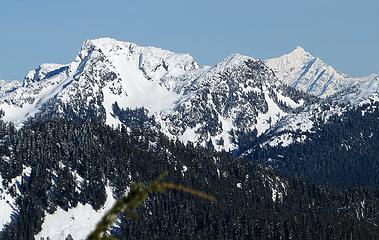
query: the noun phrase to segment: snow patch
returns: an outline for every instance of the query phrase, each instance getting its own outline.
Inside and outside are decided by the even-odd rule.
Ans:
[[[286,115],[279,107],[274,101],[274,100],[270,98],[268,90],[264,87],[263,90],[265,98],[266,103],[267,101],[268,107],[268,111],[265,113],[259,113],[257,119],[256,130],[257,128],[258,135],[260,135],[265,132],[272,126],[282,117]]]
[[[3,183],[3,179],[1,175],[0,176],[0,208],[1,212],[0,217],[0,233],[6,224],[10,223],[12,219],[12,215],[16,215],[18,212],[18,208],[16,204],[16,197],[14,197],[10,194],[9,190],[11,189],[15,189],[17,195],[21,193],[19,188],[23,177],[29,177],[31,173],[31,167],[23,165],[23,170],[21,175],[16,177],[12,179],[8,185],[9,186],[4,186]]]
[[[1,211],[0,218],[0,233],[3,229],[3,228],[6,224],[11,222],[12,218],[11,219],[12,215],[13,214],[17,213],[17,209],[16,207],[15,200],[8,191],[6,187],[4,186],[3,185],[3,179],[0,174],[0,207]]]
[[[84,240],[91,231],[93,231],[96,225],[103,215],[112,207],[116,200],[114,199],[111,187],[106,185],[106,190],[107,198],[105,203],[103,207],[97,211],[89,204],[82,205],[84,204],[79,203],[77,207],[69,209],[68,211],[59,208],[52,214],[46,215],[42,226],[42,230],[37,234],[35,236],[36,239],[45,238],[49,237],[51,239],[65,239],[69,234],[76,240]]]

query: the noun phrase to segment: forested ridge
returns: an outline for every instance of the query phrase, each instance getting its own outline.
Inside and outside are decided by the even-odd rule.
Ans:
[[[267,136],[257,137],[252,133],[245,133],[241,134],[240,143],[240,154],[254,161],[273,168],[287,176],[302,177],[314,183],[328,185],[340,188],[351,186],[370,186],[375,188],[379,187],[379,131],[378,127],[379,119],[379,104],[377,103],[363,105],[355,109],[349,111],[340,116],[336,115],[330,118],[327,123],[320,125],[311,133],[306,134],[307,137],[304,142],[295,142],[286,147],[278,146],[260,145],[267,140]]]
[[[139,212],[141,218],[136,222],[121,216],[121,222],[112,230],[114,234],[122,239],[371,239],[379,239],[379,193],[377,189],[366,187],[345,188],[341,190],[310,184],[298,178],[287,178],[244,158],[237,158],[226,152],[216,152],[209,148],[196,147],[189,143],[185,145],[178,141],[171,141],[165,136],[139,124],[132,128],[121,127],[117,130],[100,123],[87,121],[69,121],[62,118],[28,123],[18,131],[10,124],[1,123],[1,150],[0,171],[4,184],[21,175],[24,167],[31,167],[30,175],[23,177],[20,186],[12,192],[17,198],[18,212],[0,235],[0,239],[34,239],[34,235],[40,231],[44,216],[54,212],[58,208],[66,209],[75,207],[79,203],[89,203],[96,209],[100,209],[106,200],[105,186],[110,185],[117,198],[126,192],[134,181],[150,182],[167,169],[170,173],[168,180],[202,190],[217,197],[217,203],[209,203],[181,193],[172,192],[150,198]]]

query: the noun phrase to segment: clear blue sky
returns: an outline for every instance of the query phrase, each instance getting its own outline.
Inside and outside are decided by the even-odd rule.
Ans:
[[[99,37],[111,37],[144,45],[150,45],[181,52],[189,52],[202,64],[212,65],[228,55],[235,52],[261,58],[273,57],[288,52],[298,44],[343,72],[356,76],[379,72],[379,1],[375,0],[258,0],[149,0],[12,0],[2,0],[0,6],[0,79],[22,79],[28,70],[46,62],[67,63],[72,61],[84,40]]]

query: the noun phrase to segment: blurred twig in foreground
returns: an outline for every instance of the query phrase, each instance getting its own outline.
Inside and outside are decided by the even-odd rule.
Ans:
[[[195,196],[213,202],[217,200],[212,196],[200,191],[181,185],[173,183],[163,181],[168,174],[168,172],[165,172],[149,186],[146,186],[142,183],[138,183],[134,185],[128,195],[123,197],[116,201],[116,202],[109,211],[105,214],[97,225],[95,229],[87,238],[87,240],[114,240],[117,238],[107,235],[107,231],[117,219],[120,212],[125,213],[132,217],[132,218],[136,216],[133,210],[142,205],[151,193],[160,193],[169,190],[173,190],[185,192],[191,194]]]

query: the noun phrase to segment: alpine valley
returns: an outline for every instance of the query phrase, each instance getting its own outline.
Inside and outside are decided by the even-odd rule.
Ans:
[[[233,54],[214,66],[200,66],[191,55],[104,38],[85,41],[75,59],[70,64],[43,64],[27,73],[23,81],[0,81],[0,106],[2,118],[0,128],[0,239],[85,239],[103,215],[119,197],[127,193],[134,182],[150,182],[166,170],[170,171],[169,180],[203,190],[217,197],[218,202],[210,203],[184,194],[172,192],[150,198],[138,212],[140,219],[135,221],[122,216],[109,232],[121,239],[258,239],[351,239],[379,240],[379,76],[374,74],[358,78],[339,72],[300,47],[280,57],[264,60],[238,54]]]

